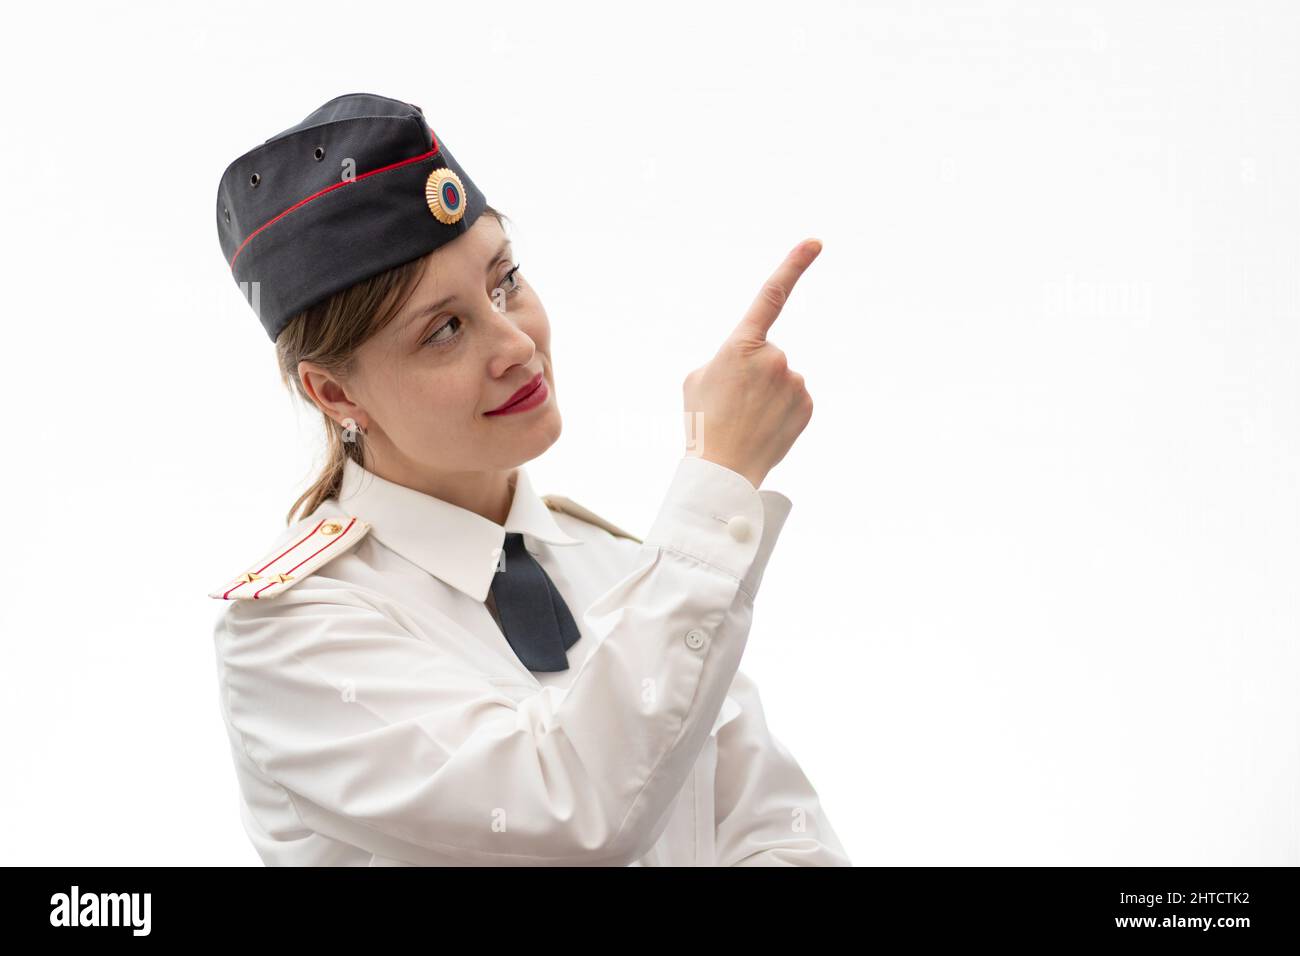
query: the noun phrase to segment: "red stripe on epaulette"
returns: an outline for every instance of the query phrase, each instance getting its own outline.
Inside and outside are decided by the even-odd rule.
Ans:
[[[335,189],[377,174],[427,159],[437,154],[440,148],[434,134],[430,131],[432,148],[423,154],[357,175],[351,179],[343,180],[316,192],[295,203],[256,229],[243,241],[230,261],[230,267],[233,271],[235,262],[249,241],[262,231],[289,213],[309,202]]]
[[[260,574],[277,561],[284,557],[311,538],[324,523],[326,519],[322,518],[314,528],[309,533],[294,544],[259,568],[255,569],[254,573]],[[223,599],[229,599],[229,595],[245,584],[251,582],[243,582],[230,589],[223,594]]]
[[[345,528],[324,546],[305,558],[296,565],[288,569],[284,574],[289,574],[310,560],[342,539],[355,523],[357,519],[353,517]],[[272,581],[254,594],[254,599],[258,599],[261,593],[279,582]]]

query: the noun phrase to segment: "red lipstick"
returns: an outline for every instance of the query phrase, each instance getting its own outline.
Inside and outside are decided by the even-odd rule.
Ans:
[[[544,403],[549,394],[549,390],[544,379],[542,372],[538,372],[530,381],[518,390],[503,404],[485,413],[487,415],[497,415],[525,411]]]

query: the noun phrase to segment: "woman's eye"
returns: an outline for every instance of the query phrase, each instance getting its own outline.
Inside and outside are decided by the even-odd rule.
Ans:
[[[458,328],[462,321],[456,316],[452,316],[448,321],[441,326],[425,340],[425,345],[440,345],[454,338],[454,334],[438,338],[442,333],[451,328],[453,323],[457,324]]]
[[[451,342],[456,336],[456,331],[464,323],[456,316],[452,316],[450,319],[424,340],[423,344],[437,346]],[[499,286],[508,295],[513,295],[520,287],[520,279],[517,274],[520,267],[517,263],[504,275]],[[450,329],[449,335],[442,334]]]
[[[505,274],[500,285],[506,290],[507,294],[512,293],[518,289],[520,284],[519,279],[516,274],[520,267],[517,263]]]

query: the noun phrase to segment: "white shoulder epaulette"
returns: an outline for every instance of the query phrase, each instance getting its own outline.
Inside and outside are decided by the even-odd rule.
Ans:
[[[232,600],[272,598],[284,592],[331,560],[347,552],[369,532],[371,525],[352,515],[346,518],[328,517],[304,521],[289,539],[254,563],[249,569],[207,595],[216,599]]]
[[[550,509],[571,515],[592,524],[602,528],[614,535],[630,539],[640,544],[642,540],[623,530],[581,505],[566,497],[557,495],[543,495],[542,499]]]

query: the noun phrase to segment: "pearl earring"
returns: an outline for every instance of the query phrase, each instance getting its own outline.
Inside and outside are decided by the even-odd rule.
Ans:
[[[346,444],[358,441],[357,435],[359,430],[364,435],[365,429],[359,427],[353,418],[347,417],[341,423],[343,427],[342,439]]]

